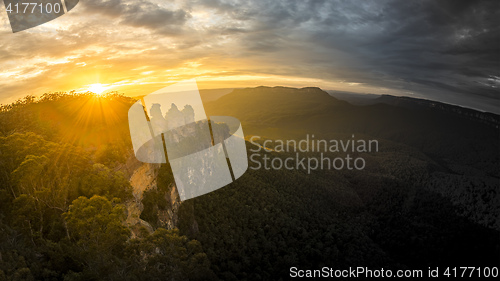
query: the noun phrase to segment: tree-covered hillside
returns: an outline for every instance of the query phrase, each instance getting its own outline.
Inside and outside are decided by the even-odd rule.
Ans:
[[[132,155],[126,112],[134,100],[115,94],[99,97],[89,94],[48,94],[38,99],[28,97],[0,110],[0,280],[157,280],[174,279],[205,280],[213,275],[209,267],[209,262],[199,242],[183,236],[176,230],[157,229],[151,234],[144,232],[142,239],[131,239],[131,233],[124,221],[127,216],[125,203],[133,198],[127,172],[123,167],[128,157]]]
[[[131,164],[134,160],[126,113],[135,100],[116,94],[97,96],[90,94],[48,94],[39,98],[29,97],[0,108],[0,280],[288,280],[291,266],[307,269],[319,269],[324,266],[340,269],[356,266],[391,269],[424,269],[439,266],[499,266],[500,258],[499,130],[480,122],[436,110],[402,108],[395,105],[356,106],[337,100],[317,88],[294,89],[257,87],[253,89],[239,89],[206,104],[207,115],[228,115],[240,119],[246,136],[258,135],[260,139],[246,142],[249,158],[267,139],[269,151],[260,150],[260,154],[282,160],[296,156],[295,152],[272,151],[277,139],[300,140],[313,133],[317,139],[350,139],[352,134],[365,139],[377,139],[379,152],[361,154],[367,163],[363,170],[317,169],[309,172],[303,169],[254,169],[257,163],[249,162],[250,169],[233,183],[208,194],[179,203],[173,175],[168,164],[147,170],[156,183],[137,197],[136,184],[147,183],[143,178],[132,178],[139,164]],[[132,227],[127,223],[131,204],[139,205],[136,216],[148,227]],[[327,157],[345,157],[343,152],[324,152]],[[319,157],[318,152],[303,152],[301,157]],[[264,164],[261,156],[253,160]]]

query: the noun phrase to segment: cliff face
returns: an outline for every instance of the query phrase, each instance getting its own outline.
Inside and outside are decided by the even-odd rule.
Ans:
[[[155,229],[150,223],[140,218],[141,214],[144,210],[143,198],[146,191],[156,191],[158,187],[157,182],[158,174],[160,170],[160,164],[140,163],[130,163],[130,160],[127,166],[130,177],[130,183],[133,189],[133,193],[134,199],[126,203],[128,214],[126,222],[132,233],[132,238],[143,236],[144,232],[152,233]],[[158,227],[162,227],[168,229],[172,229],[177,227],[178,219],[178,211],[181,203],[178,195],[176,186],[173,182],[170,186],[170,191],[162,195],[167,202],[166,208],[155,208],[156,215],[159,221],[154,224]]]
[[[132,233],[132,238],[141,237],[145,230],[150,233],[157,228],[173,229],[179,227],[179,211],[181,203],[178,191],[171,168],[168,164],[155,164],[139,162],[132,153],[125,164],[119,168],[129,177],[134,199],[126,203],[128,214],[126,222]],[[171,153],[167,157],[174,159],[185,156],[184,154],[204,150],[212,144],[208,121],[191,122],[195,119],[191,106],[186,106],[182,112],[172,105],[175,110],[168,111],[169,116],[176,113],[183,117],[176,121],[182,126],[164,133],[165,143]],[[190,205],[181,211],[190,218],[183,222],[183,229],[187,229],[191,233],[196,233],[198,229],[197,223],[194,218],[194,207]],[[166,122],[158,112],[156,119],[158,124]],[[229,129],[226,125],[222,131],[221,136],[229,135]],[[203,171],[209,171],[210,166],[197,171],[203,176]],[[166,118],[172,122],[176,118]],[[203,186],[201,182],[194,187]],[[224,125],[217,125],[213,128],[218,128]],[[184,122],[190,122],[186,126]]]
[[[128,214],[126,222],[132,233],[132,238],[140,237],[140,232],[144,229],[150,233],[154,232],[152,226],[147,222],[139,218],[143,209],[142,200],[144,191],[152,188],[156,188],[156,178],[159,165],[155,164],[144,163],[133,171],[130,177],[130,183],[133,189],[133,193],[134,199],[126,203]]]
[[[179,209],[181,202],[175,184],[172,184],[172,187],[169,193],[166,194],[165,199],[171,204],[165,209],[160,209],[157,211],[158,221],[158,226],[168,229],[172,229],[177,227],[179,219],[178,214]]]

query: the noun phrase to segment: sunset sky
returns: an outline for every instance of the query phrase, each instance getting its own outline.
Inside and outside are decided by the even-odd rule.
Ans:
[[[46,92],[65,91],[118,91],[130,96],[143,95],[178,81],[196,77],[200,88],[223,88],[265,86],[319,87],[323,89],[366,93],[404,95],[441,101],[496,113],[500,113],[500,1],[407,1],[257,0],[200,0],[196,1],[178,0],[167,1],[151,0],[80,0],[79,4],[69,13],[46,24],[13,34],[2,2],[0,10],[0,103],[5,104],[29,94],[40,95]]]

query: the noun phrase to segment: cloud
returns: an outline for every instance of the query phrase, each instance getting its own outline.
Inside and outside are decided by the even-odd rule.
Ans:
[[[0,81],[3,92],[1,98],[22,95],[29,89],[49,89],[73,83],[97,83],[91,77],[96,77],[109,83],[120,81],[141,81],[153,84],[161,82],[193,77],[217,78],[233,80],[237,77],[257,77],[250,85],[258,85],[263,77],[269,77],[278,84],[290,81],[321,81],[314,85],[329,89],[337,87],[362,92],[404,94],[411,92],[416,96],[500,113],[499,101],[500,91],[498,60],[500,36],[500,2],[492,0],[474,1],[406,1],[384,0],[377,1],[291,0],[287,1],[261,0],[250,1],[234,0],[161,1],[157,0],[86,0],[81,2],[71,13],[48,24],[15,35],[0,28],[0,78],[11,74],[10,79]],[[49,64],[58,60],[61,64]],[[152,73],[145,77],[144,72]]]
[[[144,0],[131,0],[127,1],[113,0],[90,0],[86,1],[82,1],[82,5],[89,14],[101,14],[117,20],[120,24],[147,28],[166,35],[174,35],[180,33],[185,23],[190,17],[189,13],[181,9],[168,9],[154,3]]]

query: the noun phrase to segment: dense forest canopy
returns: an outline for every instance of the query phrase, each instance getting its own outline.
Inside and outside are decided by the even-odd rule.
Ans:
[[[145,233],[142,239],[131,239],[130,231],[123,222],[126,217],[125,202],[132,200],[131,186],[121,167],[132,153],[126,117],[128,109],[135,100],[114,93],[103,96],[97,96],[90,93],[79,94],[51,93],[38,98],[28,96],[12,104],[0,108],[0,280],[163,280],[165,275],[177,279],[202,280],[212,274],[209,268],[209,262],[199,242],[181,235],[178,231],[159,228],[152,234]]]
[[[131,160],[133,156],[127,119],[127,111],[136,100],[115,93],[99,96],[89,93],[51,93],[38,98],[31,96],[0,107],[0,280],[286,280],[291,266],[307,268],[365,266],[377,268],[408,269],[458,265],[479,266],[498,266],[500,254],[498,130],[462,117],[427,109],[403,109],[393,105],[354,106],[335,99],[315,88],[296,89],[260,88],[238,90],[206,105],[208,115],[227,115],[239,118],[247,135],[262,135],[261,142],[267,138],[298,139],[315,132],[318,138],[335,138],[355,134],[379,140],[380,152],[367,155],[367,167],[362,171],[315,171],[310,174],[302,170],[249,170],[238,181],[209,194],[179,203],[175,199],[175,182],[168,163],[155,170],[156,187],[145,191],[140,199],[142,207],[138,216],[149,226],[131,230],[126,221],[130,213],[130,203],[138,200],[131,184]],[[265,152],[276,158],[287,158],[292,152],[284,151]],[[254,144],[247,142],[247,151],[255,150]],[[165,216],[175,218],[169,224],[164,221]]]

